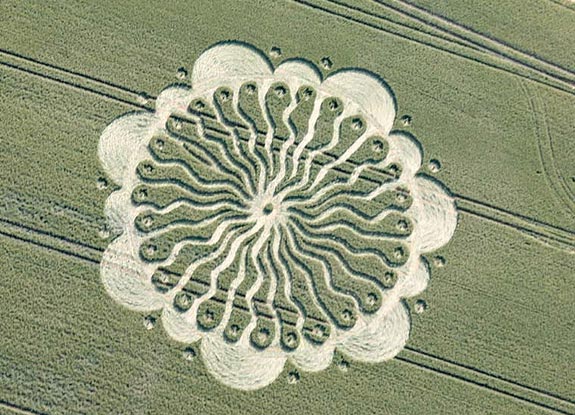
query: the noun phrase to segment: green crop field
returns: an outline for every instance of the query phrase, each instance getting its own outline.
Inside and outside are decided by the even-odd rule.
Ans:
[[[0,414],[575,414],[575,3],[570,0],[439,1],[413,0],[238,0],[141,2],[0,1],[0,272]]]

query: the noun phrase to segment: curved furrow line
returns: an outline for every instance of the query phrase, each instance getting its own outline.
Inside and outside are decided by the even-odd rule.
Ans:
[[[321,114],[322,104],[320,100],[316,99],[314,103],[314,106],[310,116],[308,125],[307,132],[301,141],[296,147],[293,152],[292,157],[292,166],[291,173],[288,180],[294,179],[297,173],[298,169],[299,162],[303,153],[304,153],[305,148],[313,138],[315,134],[315,126]]]
[[[227,194],[238,199],[244,199],[247,195],[244,191],[238,188],[231,182],[227,180],[215,180],[209,181],[200,177],[185,163],[181,163],[177,161],[170,161],[154,163],[150,161],[143,161],[137,168],[137,172],[140,178],[143,182],[151,184],[156,183],[169,183],[180,187],[189,192],[194,194],[217,195]]]
[[[205,126],[206,120],[200,113],[188,111],[189,115],[195,123],[198,137],[206,143],[209,143],[216,147],[219,153],[219,157],[206,148],[198,141],[192,140],[188,140],[188,145],[198,149],[204,153],[210,161],[212,165],[217,167],[230,177],[237,177],[240,181],[242,187],[249,191],[252,197],[255,193],[255,186],[250,177],[250,170],[243,164],[238,161],[232,154],[232,149],[236,154],[240,153],[237,142],[227,129],[224,138],[219,138],[215,135],[218,134]]]
[[[309,197],[297,196],[288,196],[285,198],[286,206],[297,206],[301,205],[314,206],[318,206],[329,200],[329,199],[345,193],[344,189],[348,188],[352,186],[366,183],[357,183],[362,171],[369,167],[368,165],[361,165],[354,168],[353,172],[346,179],[340,180],[336,180],[323,187]],[[326,198],[322,200],[326,195]]]
[[[350,146],[347,149],[344,153],[335,160],[321,167],[315,178],[314,182],[312,184],[309,188],[311,190],[315,188],[322,181],[329,171],[338,166],[344,163],[363,145],[366,140],[370,137],[371,133],[366,131]],[[333,148],[338,144],[338,140],[335,140],[335,143],[330,144],[330,146],[324,150],[328,151]],[[337,136],[339,139],[339,134]]]
[[[289,212],[294,214],[301,218],[306,220],[310,224],[315,224],[343,211],[348,215],[352,217],[354,221],[360,221],[370,227],[394,212],[400,212],[403,210],[393,207],[384,208],[381,212],[371,216],[359,209],[354,205],[347,203],[340,203],[327,209],[317,215],[307,213],[299,209],[292,207],[288,208]]]
[[[238,230],[228,232],[216,250],[205,256],[191,263],[186,269],[177,285],[175,287],[175,291],[180,292],[190,280],[195,270],[200,266],[209,261],[211,261],[217,258],[224,253],[230,241],[236,237],[239,232]],[[222,223],[210,239],[204,243],[196,244],[199,245],[203,245],[212,246],[219,242],[224,232],[229,224]],[[175,258],[183,246],[189,245],[189,241],[183,241],[176,245],[173,252]]]
[[[300,241],[296,234],[300,234],[294,226],[290,224],[288,228],[290,242],[294,248],[302,257],[307,259],[301,264],[309,277],[314,288],[318,301],[322,306],[325,312],[329,315],[331,320],[337,327],[347,329],[353,327],[357,321],[359,306],[354,297],[343,293],[334,288],[328,265],[322,260],[320,256],[307,249]]]
[[[157,262],[162,261],[169,257],[179,243],[187,243],[196,245],[201,244],[211,245],[211,242],[220,229],[225,230],[230,226],[236,227],[250,223],[246,219],[231,212],[223,220],[210,224],[205,224],[201,223],[194,226],[180,226],[174,227],[170,230],[162,233],[158,236],[146,239],[140,246],[140,254],[141,258],[148,262]]]
[[[319,244],[308,238],[306,238],[307,243],[316,250],[332,257],[340,264],[341,269],[356,282],[372,282],[383,291],[393,288],[397,277],[396,273],[386,266],[378,257],[371,254],[361,254],[344,256],[341,252],[327,244]],[[369,304],[373,300],[371,311],[375,311],[376,303],[376,299],[367,299]],[[374,275],[373,269],[380,270]],[[362,266],[370,273],[361,270]],[[354,284],[350,280],[349,284]],[[375,259],[375,263],[371,262]]]
[[[307,153],[305,161],[303,174],[300,180],[294,185],[286,187],[280,194],[284,197],[291,192],[299,191],[302,189],[309,188],[309,183],[312,176],[312,167],[317,156],[321,154],[325,154],[325,152],[336,146],[339,141],[340,127],[341,123],[343,120],[343,113],[334,120],[334,126],[331,140],[327,145],[315,150],[313,150]],[[315,129],[311,129],[313,134],[312,139],[315,137]]]
[[[286,161],[289,148],[294,144],[296,137],[296,132],[290,120],[290,116],[297,105],[297,100],[292,97],[290,103],[283,112],[282,116],[282,120],[289,131],[289,138],[281,145],[279,156],[279,167],[277,173],[270,183],[268,190],[270,195],[274,195],[278,186],[285,178],[287,168]]]
[[[236,164],[241,164],[239,160],[246,161],[248,172],[242,169],[245,186],[249,186],[252,194],[257,194],[258,190],[254,178],[258,176],[258,168],[256,160],[257,157],[252,158],[245,151],[240,141],[240,137],[236,126],[226,121],[221,108],[216,100],[215,94],[210,97],[212,107],[215,108],[215,114],[217,122],[224,127],[231,143],[236,154],[236,158],[232,158]]]
[[[265,188],[267,188],[276,168],[277,160],[277,154],[273,152],[274,132],[274,124],[266,105],[266,98],[268,90],[272,83],[271,79],[263,83],[257,91],[257,101],[259,108],[259,114],[262,116],[265,123],[265,136],[263,144],[264,150],[264,157],[266,169]],[[254,146],[262,143],[258,143],[259,137],[255,136],[256,140]],[[256,133],[258,133],[256,128]]]
[[[321,243],[327,241],[335,246],[347,255],[352,255],[371,254],[379,257],[386,266],[393,267],[400,265],[400,262],[393,261],[388,253],[383,251],[378,247],[383,245],[388,241],[380,241],[377,247],[375,246],[369,246],[360,248],[353,245],[351,243],[348,239],[333,233],[325,233],[315,232],[310,229],[309,225],[302,222],[294,218],[293,222],[305,236]],[[392,244],[395,246],[398,244]]]
[[[305,244],[307,255],[312,257],[323,263],[331,282],[331,286],[334,291],[353,297],[359,310],[363,313],[371,314],[377,311],[381,306],[383,298],[383,291],[392,288],[394,281],[393,276],[389,277],[373,277],[366,273],[356,270],[345,258],[341,253],[325,244],[318,244],[304,235],[300,231],[298,233]],[[380,274],[385,275],[383,268]]]
[[[246,116],[244,114],[241,110],[239,104],[241,86],[234,91],[232,98],[232,106],[238,117],[247,125],[249,133],[248,146],[248,150],[250,153],[252,159],[255,159],[257,165],[256,169],[258,172],[257,190],[258,194],[262,194],[267,184],[267,171],[268,167],[266,161],[256,146],[258,137],[258,132],[255,123]]]
[[[290,230],[282,223],[281,227],[284,237],[281,242],[281,253],[282,261],[293,278],[297,277],[304,280],[296,282],[295,287],[300,289],[298,297],[303,295],[302,289],[308,294],[305,298],[299,298],[299,305],[305,310],[303,314],[305,317],[302,332],[309,339],[320,344],[326,341],[331,335],[330,314],[326,312],[323,306],[318,300],[317,291],[305,266],[298,257],[297,250],[294,246],[294,242]],[[316,330],[319,325],[320,329]]]
[[[201,304],[204,300],[214,296],[217,290],[217,281],[220,274],[232,265],[239,249],[243,243],[251,237],[259,232],[260,227],[254,226],[249,231],[242,234],[235,239],[231,244],[229,248],[229,251],[223,260],[211,271],[210,276],[209,288],[203,296],[199,297],[197,301]]]
[[[238,268],[238,272],[236,276],[231,282],[227,290],[227,294],[225,302],[225,306],[222,318],[221,325],[227,327],[229,320],[233,310],[234,304],[234,299],[236,295],[236,291],[245,278],[246,270],[246,265],[247,253],[250,247],[249,243],[243,247],[240,254],[239,259]]]
[[[249,219],[249,214],[239,215],[232,211],[223,210],[209,215],[204,218],[195,220],[184,216],[162,224],[158,225],[152,222],[152,225],[148,225],[150,217],[150,215],[153,221],[158,217],[156,216],[151,216],[150,212],[144,212],[143,214],[136,218],[136,227],[149,238],[154,238],[176,229],[183,228],[192,231],[210,225],[227,217],[231,219]]]
[[[310,228],[322,232],[330,232],[342,228],[349,231],[356,236],[360,238],[375,239],[373,240],[385,239],[393,241],[405,241],[409,236],[409,234],[400,234],[372,231],[371,231],[361,227],[350,221],[344,220],[339,220],[317,225],[310,225]]]
[[[197,205],[202,206],[213,205],[217,203],[226,202],[233,205],[241,211],[247,207],[244,203],[236,199],[230,199],[228,193],[223,191],[211,193],[205,193],[187,186],[183,183],[179,183],[173,180],[146,180],[134,188],[132,195],[132,202],[136,205],[148,205],[163,209],[174,203],[179,202],[187,203],[191,206]]]
[[[227,201],[211,203],[202,205],[198,204],[193,204],[188,201],[179,200],[169,205],[162,208],[151,207],[143,206],[137,206],[134,211],[137,213],[137,217],[147,211],[151,211],[155,214],[162,215],[168,214],[174,210],[179,209],[183,207],[192,207],[197,211],[202,211],[206,210],[211,211],[216,211],[220,209],[224,209],[229,210],[238,208],[236,204],[235,205],[235,200],[227,200]]]
[[[264,273],[262,273],[258,262],[260,253],[265,243],[269,236],[269,232],[265,228],[254,244],[252,248],[250,253],[250,257],[251,263],[256,271],[257,276],[256,280],[252,286],[247,290],[245,298],[248,304],[253,304],[253,298],[257,292],[260,288],[264,281]],[[258,232],[262,227],[257,227]],[[258,313],[254,309],[254,313]],[[256,229],[256,226],[251,230]]]
[[[290,273],[287,267],[287,263],[283,261],[280,255],[280,247],[282,239],[282,232],[278,225],[274,225],[274,235],[271,253],[273,257],[272,257],[271,261],[276,271],[277,279],[281,274],[281,280],[284,290],[285,299],[292,308],[296,310],[298,315],[295,324],[297,331],[301,331],[302,330],[305,318],[305,312],[301,305],[301,303],[295,299],[292,291]]]
[[[208,185],[212,182],[218,182],[227,183],[247,198],[248,194],[244,190],[245,186],[242,182],[241,178],[233,172],[234,166],[230,162],[230,167],[226,167],[219,158],[197,140],[192,140],[179,134],[170,134],[164,137],[156,137],[151,140],[148,148],[155,161],[162,162],[182,163],[187,170],[202,182]],[[216,177],[201,177],[199,172],[203,171],[207,166]]]

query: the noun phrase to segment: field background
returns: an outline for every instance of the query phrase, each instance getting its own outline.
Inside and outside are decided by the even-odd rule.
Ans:
[[[575,5],[562,0],[409,1],[384,0],[172,1],[38,1],[2,0],[0,7],[0,277],[0,414],[332,414],[575,414],[575,83]],[[98,138],[107,124],[126,111],[154,108],[154,97],[166,86],[175,82],[178,67],[190,69],[201,52],[216,42],[231,39],[246,41],[265,51],[280,46],[283,59],[302,57],[317,62],[326,55],[334,62],[332,70],[355,65],[381,74],[397,95],[400,116],[408,113],[413,119],[411,126],[396,125],[414,134],[425,148],[424,172],[429,159],[439,159],[442,169],[434,175],[449,187],[456,198],[460,214],[458,227],[450,244],[430,257],[432,281],[421,297],[430,307],[422,314],[412,313],[412,332],[406,349],[390,362],[371,366],[352,362],[346,373],[335,364],[317,375],[303,372],[299,384],[287,383],[290,366],[272,386],[247,394],[215,383],[198,358],[188,361],[181,356],[185,345],[172,342],[160,327],[144,330],[144,316],[125,309],[109,298],[100,282],[98,261],[112,236],[106,233],[103,211],[104,201],[113,189],[98,186],[105,177],[97,157]],[[436,254],[447,259],[444,267],[434,266]]]

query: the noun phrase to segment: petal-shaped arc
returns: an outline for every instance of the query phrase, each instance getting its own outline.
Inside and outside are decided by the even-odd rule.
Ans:
[[[98,151],[99,158],[104,169],[110,178],[119,185],[123,185],[128,177],[133,174],[127,170],[132,165],[131,161],[136,153],[135,150],[147,144],[155,130],[158,120],[155,114],[143,112],[137,112],[135,113],[129,113],[113,121],[103,132],[99,140]]]
[[[278,347],[273,346],[261,351],[253,348],[246,337],[235,344],[227,343],[224,339],[221,330],[203,336],[200,347],[204,363],[211,374],[217,379],[226,385],[240,390],[254,390],[266,386],[275,380],[283,370],[287,358],[285,353]]]
[[[413,214],[415,225],[414,230],[409,238],[412,248],[421,253],[431,252],[447,244],[453,235],[457,224],[457,212],[454,200],[443,186],[434,179],[425,175],[421,174],[417,175],[411,186],[411,190],[413,198],[413,202],[410,210]]]
[[[164,329],[170,337],[176,341],[189,344],[197,341],[202,338],[203,333],[198,328],[193,318],[190,318],[189,314],[178,312],[172,307],[168,306],[163,308],[162,315],[162,322]]]
[[[420,169],[422,161],[422,150],[420,145],[417,141],[411,134],[401,131],[394,131],[388,135],[389,151],[384,163],[388,164],[394,162],[402,166],[402,180],[406,179],[408,180],[412,178],[417,172]]]
[[[363,329],[356,334],[345,339],[338,346],[338,350],[346,354],[354,360],[366,362],[379,362],[393,358],[402,350],[409,336],[410,328],[410,320],[408,312],[403,302],[398,301],[392,310],[371,320]]]
[[[108,246],[103,255],[100,265],[101,276],[104,287],[110,296],[118,302],[127,307],[133,310],[140,311],[151,311],[161,309],[165,303],[161,295],[155,291],[139,260],[134,257],[134,248],[127,233],[124,233]]]
[[[311,343],[306,339],[303,339],[298,348],[289,355],[290,359],[296,366],[302,370],[310,372],[316,372],[324,370],[332,363],[335,347],[331,342],[321,345],[315,345]]]
[[[274,70],[274,75],[287,78],[294,77],[312,84],[317,85],[321,83],[322,79],[321,74],[315,65],[308,61],[301,59],[291,59],[283,62]]]
[[[269,75],[273,72],[270,62],[259,50],[250,45],[235,41],[232,42],[223,42],[211,47],[202,53],[195,62],[192,70],[191,79],[193,88],[198,88],[203,84],[211,81],[220,80],[224,82],[242,77],[255,77]]]
[[[427,287],[430,277],[429,266],[426,260],[419,255],[412,255],[406,264],[398,270],[398,281],[394,289],[397,289],[398,295],[404,298],[409,298],[419,294]]]
[[[156,114],[158,118],[162,120],[162,126],[170,115],[177,114],[185,114],[185,113],[193,95],[193,91],[188,86],[182,85],[178,85],[165,88],[156,99]]]
[[[371,116],[378,124],[381,129],[381,134],[388,134],[392,128],[396,113],[396,106],[395,99],[391,90],[387,84],[377,75],[368,71],[357,69],[344,69],[329,76],[321,85],[321,89],[327,91],[332,95],[349,98],[360,107],[362,111]]]

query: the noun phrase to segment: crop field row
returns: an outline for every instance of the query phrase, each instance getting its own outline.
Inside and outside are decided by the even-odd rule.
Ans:
[[[572,6],[560,0],[525,0],[521,19],[516,18],[517,3],[488,0],[485,5],[415,0],[287,0],[283,2],[215,1],[185,10],[171,0],[160,10],[128,3],[77,7],[71,2],[29,5],[26,9],[9,0],[0,7],[0,51],[0,77],[3,151],[0,157],[8,173],[0,179],[1,289],[11,293],[3,300],[0,347],[0,413],[17,414],[190,412],[215,413],[272,413],[279,407],[289,413],[460,413],[575,414],[575,351],[570,340],[575,256],[575,184],[572,107],[575,100],[575,60],[569,40]],[[270,350],[274,338],[288,354],[297,350],[305,339],[320,347],[334,330],[353,328],[362,316],[378,311],[387,292],[398,283],[394,270],[412,258],[410,236],[417,225],[407,213],[412,202],[408,189],[393,185],[410,164],[388,157],[394,136],[416,137],[421,144],[423,173],[448,186],[459,214],[457,230],[448,245],[421,257],[431,276],[427,291],[402,302],[410,317],[409,342],[400,354],[385,364],[364,364],[338,349],[329,368],[313,373],[289,360],[275,383],[247,394],[215,382],[202,347],[206,341],[178,343],[159,310],[134,312],[121,307],[103,286],[102,266],[132,272],[120,249],[110,261],[121,229],[108,208],[114,194],[125,189],[139,239],[135,254],[150,273],[153,290],[167,298],[178,313],[197,306],[197,325],[205,331],[222,330],[227,343],[234,344],[249,325],[251,344],[260,351]],[[165,131],[155,133],[135,171],[135,186],[126,186],[99,158],[98,137],[114,119],[129,111],[141,112],[143,119],[163,105],[160,90],[168,84],[184,90],[192,85],[192,65],[208,45],[231,38],[244,40],[262,49],[273,66],[300,57],[315,61],[324,80],[348,66],[363,68],[381,75],[393,89],[398,111],[391,139],[371,133],[371,120],[348,108],[348,102],[306,86],[246,79],[220,86],[168,118]],[[277,186],[286,198],[280,209],[274,199],[254,208],[255,195]],[[290,221],[268,228],[282,208],[290,212]],[[294,172],[292,179],[277,183],[278,169]],[[331,135],[343,139],[339,145],[328,146]],[[203,249],[185,249],[190,240]],[[262,220],[251,229],[254,212]],[[371,276],[382,265],[387,272]]]
[[[502,379],[497,376],[480,372],[473,368],[465,367],[453,362],[449,362],[408,346],[398,359],[409,364],[415,365],[425,370],[429,370],[486,388],[496,393],[500,393],[525,402],[542,407],[556,408],[566,413],[574,407],[568,402],[558,397],[551,396],[547,392],[535,390],[532,388]],[[12,226],[0,232],[4,236],[34,244],[43,248],[55,251],[75,259],[82,259],[96,265],[100,262],[96,252],[89,257],[83,257],[78,253],[83,247],[64,242],[56,238],[47,236],[29,228],[25,233],[22,229]],[[34,414],[38,411],[21,410],[15,409],[9,405],[5,405],[10,409],[8,413],[14,413]],[[61,248],[64,243],[67,248]]]
[[[512,47],[451,21],[409,2],[399,0],[366,0],[354,3],[344,0],[294,0],[302,5],[341,17],[377,30],[381,30],[410,41],[418,43],[486,65],[493,67],[550,87],[572,94],[575,80],[575,73]]]
[[[101,249],[96,249],[96,250],[88,248],[85,249],[90,249],[90,255],[92,255],[92,261],[96,261],[96,264],[98,260],[96,252],[100,251],[101,253]],[[33,234],[38,233],[36,232],[31,229],[26,232],[26,236],[31,239],[35,241],[36,237],[30,238],[30,232],[31,230]],[[69,248],[70,252],[76,252],[78,251],[77,246],[73,245]],[[12,229],[12,234],[14,229],[15,228],[20,228],[17,226],[12,225],[13,231]],[[71,242],[65,241],[61,242],[64,243],[69,243]],[[53,238],[48,237],[52,240]]]
[[[523,94],[517,82],[509,82],[509,76],[494,72],[488,68],[482,69],[471,62],[464,67],[469,67],[468,76],[453,74],[452,81],[437,86],[403,50],[408,46],[398,40],[393,42],[386,42],[389,56],[400,57],[402,75],[394,73],[395,69],[388,67],[382,72],[391,83],[398,94],[402,108],[408,108],[419,115],[412,127],[414,132],[425,131],[424,148],[431,154],[445,154],[444,144],[460,140],[467,140],[475,134],[475,127],[479,127],[486,140],[496,143],[490,165],[480,166],[477,161],[465,159],[455,160],[443,160],[443,168],[439,174],[442,180],[447,178],[451,189],[456,193],[466,194],[462,189],[472,178],[468,172],[483,169],[489,180],[495,180],[494,172],[504,168],[502,157],[508,158],[515,153],[499,138],[506,135],[530,137],[532,120],[529,113],[522,104],[523,98],[500,100],[505,94],[516,98]],[[506,172],[505,176],[513,179],[508,183],[499,183],[506,188],[501,191],[490,195],[492,204],[510,210],[509,200],[518,200],[522,215],[569,227],[570,219],[562,214],[560,209],[551,207],[554,202],[537,205],[530,204],[524,195],[514,190],[537,187],[545,188],[545,177],[532,177],[538,166],[523,161],[521,171]],[[132,91],[145,90],[158,91],[161,86],[171,82],[165,72],[157,77],[152,84],[148,73],[137,81],[121,82],[117,76],[127,72],[119,70],[105,77],[117,85],[128,85],[127,89]],[[556,143],[566,142],[556,135],[567,135],[571,127],[565,119],[556,116],[556,108],[548,107],[547,111],[552,120],[551,128]],[[442,67],[450,65],[456,67],[461,60],[427,51],[427,46],[413,47],[424,60],[433,61]],[[479,180],[469,187],[474,192],[466,195],[477,200],[486,200],[489,192]],[[358,37],[351,29],[356,25],[340,23],[330,18],[323,18],[319,12],[316,18],[335,23],[340,34],[347,33],[352,40]],[[439,117],[448,117],[458,128],[445,131],[430,121]],[[305,15],[310,11],[298,5],[291,6],[287,2],[290,13]],[[555,99],[564,100],[547,89],[541,91],[549,104]],[[350,59],[347,55],[341,56],[334,51],[333,58],[339,65]],[[475,144],[464,142],[462,146],[470,149],[469,154],[482,151]],[[307,56],[317,56],[317,52],[296,50],[289,52]],[[355,55],[358,64],[371,69],[372,64]],[[464,90],[465,101],[455,92],[455,82]],[[479,85],[476,80],[484,79],[489,76],[489,82]],[[531,147],[531,141],[525,149],[525,156],[530,155]],[[414,94],[401,92],[403,88],[418,92]],[[189,57],[174,65],[173,69],[187,61]],[[424,97],[423,101],[412,101],[412,97]],[[435,106],[436,113],[432,115],[428,109]],[[45,10],[47,18],[53,10]],[[466,183],[459,183],[465,175]],[[26,52],[26,47],[21,47],[21,53]],[[464,174],[460,176],[454,175],[455,171]],[[102,61],[93,64],[95,69]],[[455,130],[458,137],[451,137]],[[199,25],[203,20],[198,15]],[[244,9],[249,9],[249,5],[243,5]],[[75,68],[71,62],[67,67]],[[200,13],[210,13],[207,9]],[[381,39],[387,39],[386,35],[382,35]],[[562,161],[563,153],[558,153]],[[134,56],[135,62],[140,58]],[[517,131],[519,125],[523,130]],[[168,62],[163,59],[162,65]],[[446,138],[438,140],[442,135]],[[505,111],[497,110],[504,107]],[[436,87],[440,89],[432,91]]]
[[[33,349],[45,347],[41,340],[54,335],[48,332],[55,330],[64,335],[70,348],[65,349],[63,343],[53,343],[51,347],[52,359],[43,351],[43,359],[47,359],[43,367],[27,366],[20,376],[29,379],[29,388],[38,388],[46,374],[57,379],[68,371],[77,372],[74,368],[87,358],[97,364],[79,384],[73,382],[66,385],[68,409],[80,412],[89,409],[93,399],[83,395],[96,388],[107,390],[118,382],[119,378],[107,380],[108,376],[99,377],[99,370],[111,370],[119,376],[144,376],[143,381],[150,382],[153,373],[155,381],[142,386],[142,395],[133,395],[134,390],[128,389],[133,381],[127,381],[122,390],[108,396],[108,401],[97,400],[100,410],[131,404],[132,399],[142,399],[153,408],[172,405],[161,397],[183,394],[191,387],[200,387],[198,376],[203,370],[200,362],[194,360],[190,363],[175,354],[187,350],[168,341],[163,333],[152,330],[149,335],[137,341],[143,323],[134,324],[134,319],[144,319],[117,308],[111,300],[106,301],[104,292],[96,289],[98,296],[89,302],[82,300],[80,292],[70,295],[77,300],[60,304],[40,303],[46,314],[55,318],[54,323],[41,328],[42,320],[29,321],[29,328],[36,331],[35,340],[23,350],[3,348],[10,351],[0,362],[6,375],[14,372],[6,366],[23,353],[39,353]],[[550,403],[555,405],[554,413],[567,413],[573,408],[569,403],[513,384],[507,381],[430,356],[426,353],[410,347],[398,357],[398,367],[382,367],[386,375],[367,374],[370,366],[347,362],[343,356],[336,358],[343,363],[326,374],[312,374],[303,376],[297,386],[286,385],[295,388],[321,387],[321,376],[356,376],[374,379],[382,375],[389,379],[396,368],[400,377],[409,376],[404,380],[413,385],[413,380],[420,378],[423,383],[428,376],[424,373],[441,373],[451,388],[461,388],[468,384],[485,391],[483,401],[479,400],[474,403],[461,403],[463,410],[480,413],[488,401],[494,411],[512,409],[518,413],[532,413],[530,409],[544,408]],[[97,262],[80,266],[74,256],[68,259],[53,251],[40,251],[34,255],[20,242],[3,238],[2,246],[3,254],[10,258],[14,268],[21,260],[33,265],[31,273],[41,289],[57,291],[71,286],[67,279],[83,280],[81,290],[90,290],[89,285],[99,285]],[[16,399],[15,402],[25,402],[20,411],[24,413],[64,413],[61,408],[53,407],[49,398],[57,396],[47,390],[44,396],[36,397],[36,401]],[[15,309],[9,308],[8,313],[12,318],[2,324],[13,334],[4,342],[16,342],[25,326],[14,326],[28,317]],[[228,404],[208,393],[202,407],[224,410],[230,405],[248,404],[243,395],[225,390],[235,396]],[[132,348],[138,341],[141,359],[145,361],[143,374],[138,363],[126,366],[133,355]],[[125,339],[99,332],[115,333],[117,324],[123,324],[124,335],[133,339],[124,345]],[[187,373],[191,370],[191,376],[180,377],[180,382],[186,383],[176,389],[169,385],[173,375]],[[438,408],[454,404],[460,400],[441,402],[448,397],[436,396]],[[76,349],[87,340],[86,336],[94,337],[91,347],[80,352]],[[166,387],[171,388],[172,394],[154,396],[154,392]],[[50,267],[53,262],[60,264],[58,273],[54,273]],[[114,364],[122,365],[124,370],[101,367]],[[395,405],[395,399],[386,394],[387,405]],[[11,307],[18,307],[19,297],[10,300]],[[100,325],[103,314],[111,319],[104,325]],[[44,269],[49,273],[51,279],[41,278]],[[25,405],[42,409],[29,412]],[[9,378],[0,378],[4,389]],[[285,379],[293,372],[288,368]],[[350,372],[337,374],[344,368]],[[277,385],[272,388],[283,388],[287,386]],[[325,403],[317,402],[325,410]],[[417,406],[417,399],[410,402]],[[66,365],[57,364],[58,359]],[[118,399],[129,399],[122,403]],[[33,381],[33,375],[40,378]],[[259,408],[263,414],[266,408]],[[28,284],[26,280],[18,284]],[[83,322],[80,327],[78,319]]]
[[[30,62],[22,57],[16,57],[11,54],[4,53],[4,59],[1,64],[28,74],[33,73],[43,79],[47,75],[51,81],[62,84],[128,105],[136,109],[150,109],[153,104],[155,97],[141,93],[127,91],[115,85],[111,92],[107,84],[100,80],[86,79],[77,74],[71,74],[59,69],[51,68],[57,74],[45,75],[41,71],[47,72],[45,66],[37,62]],[[483,217],[511,227],[528,235],[546,242],[554,243],[565,249],[570,250],[575,247],[575,232],[543,222],[484,203],[460,194],[454,194],[455,198],[462,212]],[[105,225],[102,219],[92,219],[89,225],[100,229]],[[208,129],[220,134],[229,134],[225,131],[207,127]],[[547,152],[542,152],[543,157],[549,158],[550,162],[555,159]],[[74,78],[80,78],[86,85],[81,84]],[[281,144],[281,137],[276,137],[277,142]],[[35,208],[38,209],[37,201],[33,201]],[[12,203],[23,203],[13,199]],[[142,96],[146,96],[145,101],[142,101]],[[38,67],[33,70],[27,67]],[[210,116],[205,112],[203,116]],[[4,200],[8,202],[5,195]]]

